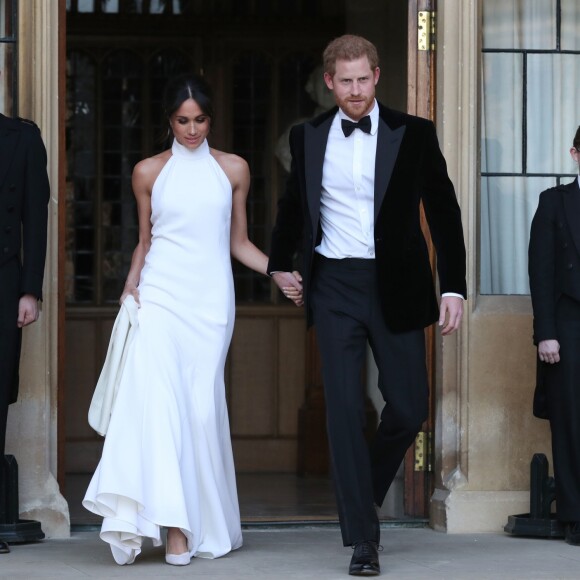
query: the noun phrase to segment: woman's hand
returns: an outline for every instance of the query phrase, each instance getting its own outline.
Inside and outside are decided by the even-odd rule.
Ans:
[[[292,273],[288,272],[275,272],[272,277],[275,283],[287,298],[293,301],[296,306],[300,307],[304,303],[303,298],[302,277],[298,271],[293,271]]]
[[[140,307],[139,294],[138,288],[133,285],[125,285],[123,292],[119,300],[119,304],[121,305],[127,296],[132,295],[135,300],[136,304]]]

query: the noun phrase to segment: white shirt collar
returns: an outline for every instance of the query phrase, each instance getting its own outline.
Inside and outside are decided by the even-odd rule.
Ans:
[[[373,106],[371,110],[368,114],[371,120],[371,135],[375,135],[378,129],[379,114],[379,110],[378,105],[376,99],[374,99]],[[339,119],[345,119],[356,122],[348,116],[340,107],[338,110],[338,115]]]

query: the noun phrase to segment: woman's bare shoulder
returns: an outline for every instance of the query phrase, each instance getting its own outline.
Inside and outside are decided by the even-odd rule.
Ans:
[[[151,184],[153,183],[171,156],[171,150],[166,150],[160,153],[142,160],[135,165],[133,172],[134,179],[143,180]]]
[[[221,151],[212,148],[210,151],[214,158],[221,166],[224,171],[227,169],[234,172],[243,172],[248,170],[248,162],[242,157],[233,153],[226,153],[225,151]]]
[[[228,177],[232,180],[243,178],[247,174],[249,173],[249,167],[247,162],[241,157],[235,154],[225,152],[211,148],[210,151],[212,155],[216,160]]]
[[[171,151],[166,149],[165,151],[150,157],[144,159],[140,161],[135,165],[134,169],[134,173],[146,175],[152,173],[159,172],[171,156]]]

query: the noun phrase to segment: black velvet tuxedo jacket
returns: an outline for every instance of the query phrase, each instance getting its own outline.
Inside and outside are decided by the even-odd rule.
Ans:
[[[466,258],[460,212],[453,186],[448,176],[445,161],[439,147],[434,125],[431,121],[389,109],[379,103],[379,122],[376,151],[374,220],[375,258],[384,319],[390,329],[399,332],[426,327],[438,319],[438,305],[427,245],[420,226],[420,203],[422,199],[437,256],[437,266],[441,293],[452,292],[466,296]],[[273,230],[268,271],[292,271],[293,257],[302,237],[304,294],[308,325],[312,322],[309,299],[314,251],[320,240],[320,205],[323,164],[330,127],[338,109],[333,109],[312,120],[293,127],[290,134],[292,165],[285,192],[279,202],[277,219]]]
[[[559,297],[564,294],[580,302],[580,189],[576,178],[572,183],[551,188],[541,193],[538,206],[531,225],[528,263],[530,286],[534,317],[534,339],[535,345],[543,340],[558,339],[555,316],[556,306]]]
[[[22,259],[22,267],[20,281],[20,295],[30,293],[41,300],[47,240],[47,208],[50,192],[46,168],[47,154],[38,127],[31,122],[19,119],[12,119],[0,114],[0,267],[13,258]]]

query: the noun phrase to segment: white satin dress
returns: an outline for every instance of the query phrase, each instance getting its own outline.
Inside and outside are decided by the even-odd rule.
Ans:
[[[152,241],[141,275],[139,290],[141,306],[138,312],[138,326],[131,344],[104,445],[102,457],[83,500],[84,507],[104,517],[100,537],[110,544],[115,561],[120,564],[132,563],[141,550],[144,538],[151,538],[154,546],[161,545],[161,527],[176,527],[184,531],[191,557],[217,558],[243,545],[224,384],[224,365],[233,330],[235,310],[234,289],[230,253],[232,190],[229,180],[210,152],[207,141],[192,151],[174,141],[171,156],[157,178],[152,191]]]

